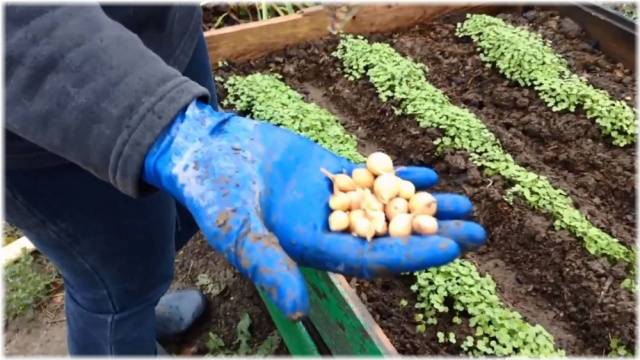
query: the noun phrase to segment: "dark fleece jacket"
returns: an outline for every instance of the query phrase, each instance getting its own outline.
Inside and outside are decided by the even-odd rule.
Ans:
[[[156,138],[184,107],[194,99],[209,97],[207,90],[181,74],[191,57],[201,30],[201,9],[197,6],[101,6],[96,4],[56,6],[8,5],[5,9],[5,161],[8,169],[40,168],[67,161],[78,165],[127,194],[138,197],[147,188],[140,179],[145,155]]]

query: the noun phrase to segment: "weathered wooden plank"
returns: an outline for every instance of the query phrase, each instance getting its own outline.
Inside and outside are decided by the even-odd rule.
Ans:
[[[259,57],[273,51],[281,49],[288,45],[316,39],[328,33],[329,13],[324,7],[320,6],[306,9],[297,14],[273,18],[268,20],[227,27],[220,29],[208,31],[204,33],[210,57],[214,63],[223,60],[245,60]]]
[[[309,334],[307,330],[301,322],[294,322],[286,318],[286,317],[269,299],[263,291],[258,291],[269,312],[276,326],[281,337],[284,341],[291,355],[298,356],[319,356],[320,354],[313,339]]]
[[[418,5],[373,5],[363,6],[347,24],[344,29],[346,32],[363,34],[368,33],[392,31],[407,28],[445,14],[483,11],[492,6],[477,4],[468,4],[461,3],[454,5],[438,5],[432,4],[428,5],[424,4]]]
[[[310,319],[320,334],[324,342],[331,349],[332,355],[364,355],[371,356],[394,355],[398,354],[394,348],[353,291],[346,282],[343,277],[313,269],[303,268],[302,272],[307,282],[310,295],[311,308],[309,314]]]
[[[0,258],[2,262],[3,266],[6,266],[23,256],[23,251],[26,253],[30,253],[36,249],[35,247],[26,236],[20,238],[3,247],[0,253]]]
[[[368,310],[366,306],[361,300],[353,288],[349,284],[344,276],[332,273],[327,273],[334,284],[353,312],[354,315],[363,326],[371,341],[375,343],[378,349],[380,349],[384,355],[398,356],[399,354],[389,339]]]
[[[293,44],[314,40],[331,34],[329,26],[333,27],[339,17],[336,10],[321,6],[306,9],[297,14],[274,18],[268,20],[227,27],[221,29],[211,30],[204,33],[210,57],[214,63],[224,60],[245,60],[259,57]],[[470,4],[453,5],[369,5],[357,7],[354,16],[346,19],[343,31],[354,33],[367,33],[388,31],[408,27],[443,14],[464,11],[480,11],[491,7],[486,5]]]

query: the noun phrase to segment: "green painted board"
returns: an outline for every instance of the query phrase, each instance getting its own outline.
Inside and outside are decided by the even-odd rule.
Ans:
[[[291,355],[296,356],[319,356],[320,354],[313,340],[302,323],[303,322],[294,322],[286,318],[267,297],[262,291],[258,291],[267,308],[285,344]]]
[[[348,285],[343,277],[314,269],[302,268],[302,273],[306,280],[310,297],[310,310],[308,318],[333,356],[370,356],[399,355],[396,351],[355,293]],[[259,292],[291,355],[298,356],[304,355],[319,356],[318,347],[302,322],[293,322],[287,319],[273,304],[261,290]]]
[[[310,308],[309,318],[332,353],[332,355],[341,355],[352,356],[356,355],[369,356],[397,355],[396,351],[366,309],[359,300],[353,291],[347,292],[348,286],[342,277],[343,287],[339,282],[338,277],[329,273],[303,267],[302,271],[307,283],[310,293]]]

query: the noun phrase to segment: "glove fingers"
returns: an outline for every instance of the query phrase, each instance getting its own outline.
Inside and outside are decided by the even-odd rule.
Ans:
[[[436,185],[439,179],[437,173],[433,170],[429,168],[425,167],[409,166],[402,166],[396,168],[396,175],[402,179],[412,182],[415,186],[417,190],[424,190],[431,187]]]
[[[474,222],[459,220],[440,220],[438,223],[438,235],[452,239],[459,244],[463,251],[468,251],[485,244],[487,235],[485,229],[480,225]]]
[[[469,198],[463,195],[451,193],[435,193],[432,195],[436,198],[437,207],[436,218],[440,220],[462,219],[467,218],[473,213],[473,206]]]
[[[421,270],[432,267],[443,265],[452,261],[460,255],[460,248],[458,244],[451,239],[436,235],[429,236],[412,236],[401,238],[388,237],[382,238],[378,238],[367,244],[367,248],[363,261],[362,272],[363,277],[369,278],[390,273],[394,274],[404,272],[411,272]]]
[[[445,264],[455,259],[460,253],[460,247],[455,241],[441,236],[410,236],[401,238],[387,237],[375,238],[371,243],[361,238],[357,238],[345,233],[325,233],[304,244],[304,251],[297,254],[302,258],[296,260],[307,266],[363,278],[370,278],[381,275],[415,271]]]
[[[225,241],[229,244],[221,250],[236,268],[243,274],[251,279],[257,287],[265,291],[274,304],[290,319],[296,320],[306,315],[309,309],[309,300],[305,281],[296,263],[284,252],[275,236],[268,231],[260,219],[255,214],[244,216],[234,216],[230,221],[229,229],[234,229],[225,235]]]

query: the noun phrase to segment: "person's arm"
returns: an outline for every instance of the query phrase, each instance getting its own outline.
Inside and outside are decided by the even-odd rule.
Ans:
[[[139,196],[143,183],[140,179],[146,153],[161,131],[174,120],[177,114],[196,98],[206,99],[209,95],[206,89],[182,75],[145,46],[136,35],[108,17],[99,6],[23,6],[6,6],[5,58],[6,120],[5,127],[10,131],[82,167],[131,196]]]

